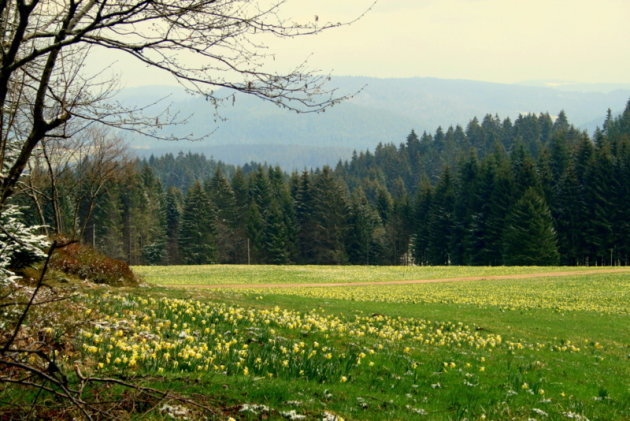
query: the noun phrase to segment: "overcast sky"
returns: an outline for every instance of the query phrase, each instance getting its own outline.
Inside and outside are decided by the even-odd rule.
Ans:
[[[505,83],[515,83],[534,80],[597,83],[630,83],[630,0],[380,0],[361,20],[350,26],[336,29],[314,37],[304,37],[287,41],[273,41],[269,47],[277,53],[275,66],[290,66],[298,64],[308,57],[312,67],[338,75],[357,75],[381,77],[429,77],[466,79]],[[350,20],[371,4],[371,0],[290,0],[285,13],[310,19],[316,14],[320,21]],[[141,65],[132,65],[122,58],[118,64],[124,67],[123,86],[129,86],[170,82],[162,76],[148,71]],[[107,59],[100,57],[99,62]]]

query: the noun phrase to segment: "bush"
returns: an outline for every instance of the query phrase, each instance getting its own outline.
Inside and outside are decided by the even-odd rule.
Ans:
[[[51,260],[51,268],[97,283],[100,283],[115,286],[135,286],[139,283],[127,263],[123,261],[110,258],[98,252],[91,247],[77,243],[74,243],[65,247],[56,250]]]

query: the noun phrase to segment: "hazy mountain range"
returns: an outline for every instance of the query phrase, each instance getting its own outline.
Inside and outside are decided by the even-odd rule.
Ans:
[[[146,105],[164,97],[158,105],[150,108],[148,112],[167,107],[181,116],[189,116],[186,124],[164,129],[164,133],[200,136],[211,133],[207,138],[194,142],[172,142],[158,141],[137,135],[124,134],[133,151],[140,156],[157,155],[190,151],[202,153],[228,163],[241,164],[252,161],[279,164],[287,170],[331,164],[350,157],[353,150],[373,149],[378,143],[401,143],[413,128],[418,133],[425,131],[432,133],[440,126],[460,125],[464,127],[474,117],[482,118],[487,114],[516,118],[519,114],[547,112],[554,117],[563,109],[572,124],[590,133],[605,120],[606,110],[610,108],[614,114],[621,112],[630,97],[630,85],[591,85],[537,81],[511,85],[464,80],[452,80],[428,78],[388,79],[360,77],[336,77],[329,83],[343,94],[361,91],[350,100],[319,114],[299,114],[283,110],[255,98],[239,94],[234,104],[230,102],[218,110],[223,120],[216,121],[213,106],[201,98],[188,95],[180,88],[168,86],[151,86],[123,89],[116,98],[125,105]]]

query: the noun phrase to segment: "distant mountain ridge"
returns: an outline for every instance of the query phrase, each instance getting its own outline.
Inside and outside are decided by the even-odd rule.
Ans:
[[[545,113],[555,116],[563,109],[576,127],[591,132],[603,123],[606,114],[601,111],[610,108],[614,115],[622,111],[630,95],[630,87],[623,89],[625,85],[594,86],[589,90],[588,85],[560,85],[556,88],[521,84],[513,85],[474,81],[427,78],[385,79],[362,77],[334,77],[330,87],[337,87],[342,94],[360,92],[348,101],[319,114],[296,114],[245,95],[238,95],[234,104],[226,104],[218,112],[225,120],[215,121],[213,107],[203,99],[188,95],[180,87],[154,86],[123,89],[117,99],[125,105],[147,105],[161,98],[165,98],[153,111],[170,104],[171,110],[189,118],[186,124],[164,129],[165,133],[200,136],[211,133],[206,139],[196,142],[173,142],[157,141],[137,135],[125,135],[131,147],[139,156],[160,155],[168,152],[191,151],[233,164],[242,164],[252,161],[278,164],[287,170],[317,167],[327,164],[333,165],[340,159],[349,159],[353,150],[374,149],[378,143],[401,143],[413,128],[418,133],[427,132],[432,133],[439,127],[465,125],[475,116],[480,119],[487,114],[514,119],[520,114]],[[578,90],[567,90],[571,86]]]

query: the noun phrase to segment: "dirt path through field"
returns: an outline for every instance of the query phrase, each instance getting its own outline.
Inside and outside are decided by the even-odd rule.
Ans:
[[[359,286],[397,285],[449,282],[457,282],[482,280],[523,279],[549,277],[559,277],[581,275],[616,273],[630,272],[630,268],[612,269],[580,271],[553,272],[507,275],[497,275],[466,277],[447,278],[435,279],[407,280],[377,281],[361,282],[340,282],[318,283],[294,283],[272,284],[235,284],[213,285],[192,284],[188,285],[171,285],[172,288],[256,288],[311,287],[326,287]]]

